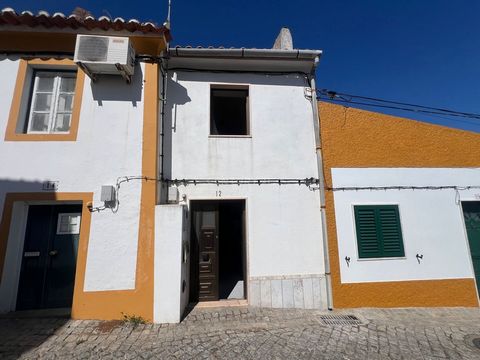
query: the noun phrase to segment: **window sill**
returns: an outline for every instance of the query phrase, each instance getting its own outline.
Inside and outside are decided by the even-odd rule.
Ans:
[[[393,260],[407,260],[407,257],[405,256],[401,257],[390,257],[372,258],[358,258],[357,260],[358,262],[369,261],[376,261]]]
[[[72,133],[52,134],[21,134],[15,133],[11,134],[7,133],[5,137],[5,141],[76,141],[77,133]]]
[[[209,135],[209,138],[252,138],[252,136],[250,135]]]

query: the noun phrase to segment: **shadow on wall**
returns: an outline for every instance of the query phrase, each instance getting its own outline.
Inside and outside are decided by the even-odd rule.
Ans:
[[[0,179],[0,229],[3,221],[4,201],[6,193],[27,193],[34,192],[38,193],[51,194],[51,200],[55,200],[56,196],[55,191],[49,190],[45,190],[44,188],[46,185],[48,180],[44,181],[26,181],[21,179],[17,180],[5,179]],[[0,237],[0,252],[1,250],[1,245],[4,239]],[[1,251],[0,254],[1,257]]]
[[[164,160],[163,169],[164,178],[171,178],[172,162],[171,158],[172,150],[172,133],[176,132],[177,112],[177,106],[191,102],[191,98],[189,96],[186,88],[169,77],[167,87],[167,105],[165,110],[164,123],[164,142],[163,149],[164,153],[163,162]]]
[[[15,275],[6,272],[6,258],[7,244],[11,221],[11,203],[5,208],[7,194],[31,193],[42,194],[42,198],[48,201],[57,200],[57,194],[51,190],[43,190],[46,183],[42,181],[31,181],[4,179],[0,179],[0,308],[0,335],[0,358],[18,358],[43,344],[69,321],[69,312],[64,309],[59,309],[55,311],[50,310],[11,312],[11,302],[15,297],[11,298],[12,291],[17,292],[18,284],[14,279]]]
[[[214,83],[237,84],[265,85],[270,86],[289,86],[308,87],[310,86],[307,80],[307,74],[299,73],[277,73],[279,74],[271,73],[219,73],[205,72],[201,71],[197,72],[190,71],[186,72],[178,71],[177,76],[178,80],[206,82]],[[170,73],[174,73],[172,69]]]
[[[142,100],[143,81],[143,72],[140,65],[136,63],[133,76],[130,84],[126,83],[125,79],[119,75],[99,75],[95,83],[94,82],[90,82],[93,98],[97,102],[99,106],[103,106],[103,101],[125,101],[132,102],[133,107],[136,107],[138,102]]]
[[[52,201],[57,199],[56,193],[51,190],[43,190],[47,183],[48,182],[37,181],[13,180],[9,179],[0,179],[0,290],[3,284],[2,283],[5,279],[3,272],[5,263],[4,259],[6,254],[9,229],[10,229],[10,214],[5,213],[5,205],[6,195],[9,193],[38,193],[42,194],[44,200]]]

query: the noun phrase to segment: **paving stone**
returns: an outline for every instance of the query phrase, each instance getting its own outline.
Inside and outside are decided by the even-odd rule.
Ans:
[[[238,308],[195,309],[178,325],[141,324],[135,327],[121,323],[82,320],[52,319],[0,319],[0,359],[172,359],[403,359],[480,359],[480,351],[466,340],[480,335],[480,310],[468,308],[426,309],[361,309],[336,311],[337,314],[353,314],[362,321],[362,325],[326,326],[319,317],[327,313],[318,310],[272,309],[242,307]]]

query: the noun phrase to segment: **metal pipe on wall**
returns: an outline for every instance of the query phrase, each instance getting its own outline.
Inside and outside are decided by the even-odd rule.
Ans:
[[[165,177],[164,171],[165,155],[165,109],[167,105],[167,94],[168,72],[168,60],[162,57],[162,58],[159,64],[162,77],[162,88],[160,102],[161,100],[160,123],[161,121],[160,128],[159,141],[161,142],[160,147],[159,162],[160,160],[160,175],[159,173],[160,184],[159,199],[157,199],[157,203],[166,203],[166,195],[168,184],[164,181]]]
[[[327,296],[327,307],[330,311],[333,307],[333,303],[331,280],[330,265],[328,239],[326,217],[325,210],[325,183],[323,167],[322,147],[320,129],[320,122],[318,110],[318,103],[316,93],[315,70],[319,62],[319,57],[316,56],[313,69],[310,77],[311,99],[313,114],[313,120],[315,136],[316,151],[319,186],[319,197],[322,228],[322,232],[324,255],[324,260]]]

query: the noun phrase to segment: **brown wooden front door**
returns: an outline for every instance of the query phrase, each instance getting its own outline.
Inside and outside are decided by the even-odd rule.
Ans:
[[[198,267],[193,266],[193,275],[192,280],[196,282],[192,285],[193,295],[198,294],[198,299],[193,298],[192,301],[214,301],[219,299],[218,243],[218,220],[219,216],[218,211],[218,204],[203,202],[192,207],[193,222],[192,226],[194,259],[198,260]]]
[[[199,300],[202,301],[218,300],[218,282],[219,278],[218,269],[218,238],[217,229],[214,227],[202,227],[200,231],[199,256]]]

